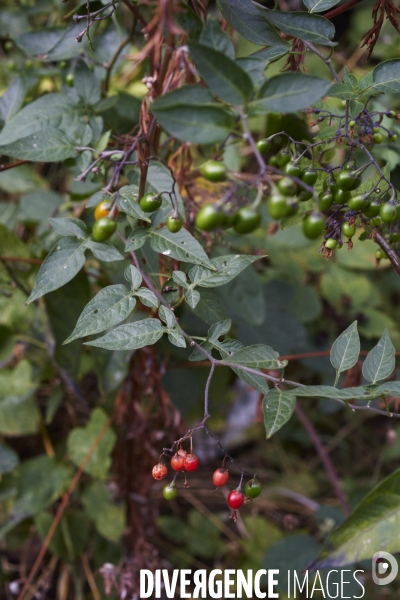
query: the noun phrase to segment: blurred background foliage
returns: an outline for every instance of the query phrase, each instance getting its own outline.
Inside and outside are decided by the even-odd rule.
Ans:
[[[1,598],[12,598],[33,562],[51,525],[57,505],[91,444],[105,424],[127,375],[136,385],[140,370],[143,393],[133,400],[130,426],[117,422],[101,440],[51,542],[36,592],[38,598],[104,598],[113,573],[120,582],[139,567],[220,568],[260,569],[265,565],[302,570],[318,553],[325,536],[344,518],[313,445],[296,416],[268,442],[261,422],[260,395],[236,380],[229,369],[219,368],[211,384],[211,428],[245,469],[257,472],[265,487],[260,499],[243,509],[235,527],[229,520],[224,494],[212,492],[211,474],[222,463],[217,447],[199,433],[194,446],[202,465],[173,506],[162,501],[160,484],[153,484],[149,473],[163,446],[201,418],[204,387],[209,368],[187,362],[187,353],[163,341],[139,358],[123,351],[111,352],[83,346],[81,340],[62,347],[87,302],[102,285],[123,282],[124,263],[101,264],[91,256],[77,279],[28,308],[25,303],[39,265],[58,237],[48,226],[49,216],[77,216],[92,225],[93,210],[83,212],[88,198],[101,188],[101,181],[76,182],[77,166],[72,159],[64,164],[24,164],[0,174],[0,559]],[[248,269],[229,284],[217,290],[219,311],[233,319],[233,335],[246,344],[267,343],[284,356],[324,352],[351,322],[357,318],[364,351],[371,348],[387,326],[396,349],[400,349],[400,279],[385,263],[376,268],[373,242],[367,240],[337,252],[335,258],[325,262],[318,252],[318,243],[304,239],[299,225],[278,232],[265,213],[265,233],[243,237],[227,235],[210,251],[215,256],[226,250],[269,255],[261,269]],[[104,75],[97,62],[109,62],[127,33],[122,10],[97,28],[94,53],[85,39],[78,45],[73,37],[82,29],[70,19],[78,5],[39,0],[3,1],[0,11],[0,122],[40,94],[63,90],[65,77],[82,53],[99,77]],[[332,457],[351,507],[385,475],[393,471],[400,456],[399,427],[384,418],[361,413],[354,414],[332,402],[307,400],[303,406]],[[334,20],[338,35],[333,60],[339,70],[346,65],[359,77],[376,63],[400,55],[400,36],[386,24],[369,63],[358,43],[370,26],[372,3],[367,0]],[[128,131],[138,122],[140,102],[147,89],[141,81],[148,65],[119,59],[112,74],[108,95],[96,108],[114,135]],[[306,384],[334,383],[328,356],[292,358],[286,376]],[[308,136],[303,115],[270,115],[252,120],[251,128],[261,136],[283,129],[293,136]],[[143,384],[151,365],[155,363],[170,415],[169,422],[152,415],[151,399],[158,385],[153,375],[148,379],[149,393]],[[195,335],[205,335],[208,325],[185,305],[178,314],[183,328]],[[385,144],[376,151],[383,164],[389,160],[393,182],[400,183],[400,154]],[[225,160],[230,168],[252,167],[236,146],[226,149]],[[330,77],[325,65],[314,56],[307,57],[307,70]],[[233,34],[239,56],[246,56],[259,48]],[[360,385],[361,372],[354,367],[344,385]],[[365,575],[368,599],[382,598]],[[200,196],[218,192],[197,179]],[[285,58],[269,65],[269,75],[281,71]],[[129,560],[129,550],[139,538],[142,545]],[[388,108],[400,109],[389,96],[384,99]],[[291,11],[300,8],[296,0],[284,3]],[[132,56],[139,49],[132,43],[124,52]],[[139,430],[140,447],[129,443]],[[388,588],[385,597],[397,597],[398,590]],[[219,18],[217,9],[211,2],[209,12]],[[141,257],[152,260],[145,245]],[[232,468],[231,483],[238,481]]]

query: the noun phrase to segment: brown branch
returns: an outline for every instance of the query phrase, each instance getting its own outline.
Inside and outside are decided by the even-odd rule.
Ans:
[[[379,245],[381,249],[385,252],[394,268],[400,276],[400,259],[396,252],[392,249],[383,236],[377,231],[375,231],[372,236],[373,241]]]
[[[116,416],[113,413],[108,419],[106,423],[96,437],[89,449],[73,478],[67,490],[64,495],[44,541],[37,557],[33,565],[26,581],[17,599],[18,600],[23,600],[43,560],[53,536],[66,508],[67,508],[70,498],[78,483],[84,471],[84,470],[103,437],[110,427]]]
[[[312,424],[298,403],[297,403],[295,411],[300,421],[310,437],[325,467],[328,477],[330,480],[333,488],[341,506],[344,514],[347,516],[351,513],[343,492],[340,485],[336,472],[329,456],[324,446],[321,441],[317,432]]]
[[[15,162],[10,164],[4,165],[0,165],[0,172],[8,170],[19,166],[28,162],[30,162],[26,160],[19,160]]]
[[[0,256],[0,261],[3,262],[18,262],[32,264],[42,264],[43,260],[39,259],[35,259],[18,257]]]

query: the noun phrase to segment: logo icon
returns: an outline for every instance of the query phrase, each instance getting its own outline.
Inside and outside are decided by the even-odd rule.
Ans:
[[[372,578],[375,584],[380,585],[387,585],[394,581],[398,573],[398,564],[394,556],[387,552],[383,551],[379,551],[374,554],[372,560]],[[381,577],[386,574],[387,573],[386,577]]]

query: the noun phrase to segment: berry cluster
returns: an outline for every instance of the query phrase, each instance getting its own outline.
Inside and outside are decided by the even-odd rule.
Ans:
[[[175,481],[179,472],[185,472],[189,473],[197,470],[199,466],[199,459],[192,451],[188,454],[181,446],[171,458],[171,467],[176,473],[171,483],[166,485],[163,489],[163,495],[166,500],[173,500],[179,495]],[[249,502],[260,495],[262,488],[260,481],[255,476],[245,484],[245,494],[241,492],[242,483],[244,472],[242,474],[239,486],[228,494],[227,503],[233,512],[231,516],[235,520],[236,518],[235,511],[239,509],[245,501]],[[212,477],[213,485],[217,488],[222,488],[228,483],[229,477],[229,470],[223,466],[216,469]],[[165,478],[168,472],[167,466],[161,461],[152,468],[152,475],[155,480],[159,481]],[[189,487],[185,475],[184,487]]]

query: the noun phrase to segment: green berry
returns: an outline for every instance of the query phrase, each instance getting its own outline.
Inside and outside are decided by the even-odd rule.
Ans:
[[[183,223],[181,218],[179,217],[174,217],[170,214],[167,218],[166,223],[168,230],[173,233],[176,233],[180,231],[182,227]]]
[[[348,222],[344,222],[341,227],[341,230],[344,235],[349,238],[351,238],[355,235],[356,231],[356,227],[354,225],[350,225]]]
[[[336,248],[338,244],[337,240],[333,238],[328,238],[325,242],[325,248],[330,249],[332,250]]]
[[[396,220],[397,216],[397,210],[395,205],[390,203],[386,203],[381,205],[380,210],[380,216],[383,222],[386,223],[392,223]]]
[[[210,160],[202,165],[200,168],[201,175],[206,179],[213,182],[220,182],[226,180],[226,169],[225,165],[221,162],[213,160]]]
[[[379,132],[375,133],[374,132],[373,139],[372,137],[374,143],[377,144],[381,144],[384,140],[383,135]]]
[[[253,231],[258,228],[261,222],[261,214],[257,210],[253,209],[249,206],[244,206],[238,210],[235,216],[233,225],[234,229],[237,233],[245,234]]]
[[[321,214],[317,213],[312,213],[307,215],[303,221],[303,232],[306,237],[310,239],[317,239],[322,233],[325,228],[325,218]]]
[[[268,153],[271,149],[271,144],[268,140],[264,138],[257,141],[256,144],[258,150],[261,154],[265,154]]]
[[[172,483],[173,484],[169,484],[163,488],[163,495],[165,499],[169,501],[174,499],[177,497],[178,493],[176,486]]]

